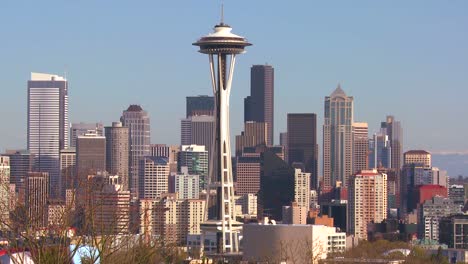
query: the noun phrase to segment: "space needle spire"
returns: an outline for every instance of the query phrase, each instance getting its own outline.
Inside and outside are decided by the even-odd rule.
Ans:
[[[199,46],[199,53],[208,54],[211,78],[215,102],[215,135],[210,158],[206,210],[205,217],[206,221],[201,224],[202,236],[202,244],[204,241],[204,237],[207,233],[216,234],[216,238],[217,254],[221,255],[235,253],[239,252],[239,233],[243,225],[235,220],[234,186],[233,181],[231,158],[230,133],[229,118],[229,100],[235,64],[236,56],[245,52],[245,47],[252,45],[245,38],[232,33],[232,28],[228,25],[224,23],[224,12],[222,7],[221,14],[221,20],[219,24],[214,27],[214,32],[202,37],[192,45]],[[216,193],[216,199],[213,199],[214,203],[209,204],[209,198],[211,193]],[[209,212],[209,208],[213,209]]]

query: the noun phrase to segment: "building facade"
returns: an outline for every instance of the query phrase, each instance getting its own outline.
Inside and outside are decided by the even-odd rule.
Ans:
[[[101,123],[85,123],[81,122],[79,123],[72,123],[70,130],[70,147],[76,148],[76,141],[78,137],[78,136],[82,136],[87,133],[93,133],[98,135],[99,136],[104,136],[104,125]]]
[[[291,113],[287,115],[287,132],[288,140],[287,144],[288,152],[288,164],[299,163],[297,162],[304,164],[305,172],[309,172],[311,177],[310,182],[310,187],[315,190],[318,186],[318,150],[317,139],[316,118],[316,114],[310,113],[297,113],[291,114]]]
[[[427,200],[418,208],[418,236],[422,239],[439,240],[439,225],[442,218],[461,213],[461,207],[453,203],[450,199],[443,197],[435,196],[431,199]]]
[[[33,228],[44,228],[47,224],[47,217],[48,215],[47,202],[49,198],[50,191],[49,178],[49,174],[46,172],[30,172],[25,179],[25,206],[27,210],[28,214],[29,222]]]
[[[0,156],[0,219],[0,228],[3,229],[9,225],[10,201],[10,199],[15,197],[11,197],[10,184],[10,160],[8,156]]]
[[[114,175],[118,175],[120,178],[123,190],[125,191],[129,190],[129,172],[130,136],[128,127],[123,127],[122,122],[113,122],[111,127],[105,127],[106,147],[106,169],[110,174]]]
[[[138,177],[139,173],[139,166],[141,158],[150,154],[150,121],[149,114],[138,105],[130,105],[127,110],[123,111],[122,115],[120,119],[124,127],[128,127],[130,135],[129,174],[130,190],[133,197],[138,197],[138,187],[139,181]]]
[[[59,194],[60,175],[59,156],[60,150],[68,147],[69,143],[68,101],[68,83],[66,79],[57,75],[32,72],[31,78],[28,82],[28,100],[27,123],[27,147],[30,153],[35,156],[35,166],[37,171],[48,172],[50,177],[51,191],[52,196],[55,197]]]
[[[209,162],[208,158],[209,154],[205,146],[199,145],[182,145],[178,157],[178,171],[180,171],[182,167],[188,167],[188,174],[199,175],[200,185],[200,191],[206,188],[208,177],[208,166]]]
[[[267,138],[267,145],[272,146],[274,142],[274,68],[270,65],[253,65],[251,68],[251,95],[244,99],[244,122],[251,121],[262,122],[267,124],[268,137]]]
[[[368,124],[363,122],[358,123],[356,121],[353,125],[353,173],[356,173],[361,170],[365,170],[369,168],[368,155],[369,144],[368,131]]]
[[[325,108],[323,132],[323,166],[324,188],[329,189],[335,186],[337,182],[341,182],[345,188],[348,184],[348,178],[353,174],[353,141],[352,126],[354,122],[353,115],[353,97],[346,95],[339,85],[330,96],[325,97]]]
[[[181,171],[175,175],[175,191],[180,199],[199,199],[200,189],[200,184],[199,175],[193,175],[188,173],[188,167],[181,167]]]
[[[10,183],[15,184],[15,189],[17,193],[19,188],[22,182],[27,176],[29,172],[34,171],[34,159],[35,161],[34,155],[27,150],[6,150],[5,156],[8,156],[10,159]]]
[[[372,222],[375,223],[379,223],[387,218],[387,175],[376,170],[364,170],[354,175],[350,178],[348,194],[349,217],[348,224],[348,232],[355,235],[358,239],[367,239],[367,225]]]
[[[295,169],[295,202],[296,202],[298,206],[303,207],[308,211],[310,206],[310,190],[311,192],[310,185],[310,173],[302,172],[302,170],[300,169]]]
[[[140,171],[139,180],[139,199],[155,199],[160,198],[162,194],[168,192],[169,171],[169,167],[167,158],[163,157],[154,157],[148,156],[141,159],[139,167]]]
[[[242,156],[237,158],[236,167],[236,172],[237,180],[236,191],[235,189],[237,195],[252,194],[257,194],[260,189],[261,158],[259,157],[246,157]]]
[[[61,186],[60,192],[61,198],[65,198],[66,194],[66,189],[74,188],[76,179],[77,168],[76,167],[76,148],[69,148],[60,151],[60,170],[61,176],[60,178],[61,182],[60,186]]]
[[[213,116],[214,114],[214,96],[201,95],[199,96],[187,96],[186,99],[186,118],[190,117],[191,116],[208,115]]]
[[[236,150],[235,148],[236,157],[241,156],[244,148],[247,147],[255,147],[261,145],[266,145],[268,141],[267,124],[262,122],[247,121],[244,125],[244,130],[241,134],[236,136]]]
[[[84,186],[87,182],[88,175],[94,174],[98,172],[106,170],[106,138],[93,133],[87,133],[82,136],[78,136],[77,140],[76,149],[76,160],[77,178],[74,184],[76,188],[77,187]]]

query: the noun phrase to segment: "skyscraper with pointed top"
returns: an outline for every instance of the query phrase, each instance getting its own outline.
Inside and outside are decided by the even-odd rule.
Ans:
[[[335,186],[337,182],[341,182],[345,188],[348,184],[348,178],[353,172],[353,96],[347,96],[339,84],[334,91],[330,96],[325,97],[324,112],[323,141],[323,185],[324,189],[329,189]]]

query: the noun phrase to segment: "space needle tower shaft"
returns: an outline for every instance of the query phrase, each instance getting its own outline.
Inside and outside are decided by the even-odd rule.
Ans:
[[[241,228],[241,224],[235,220],[234,186],[233,181],[231,158],[229,114],[229,101],[236,59],[236,55],[241,54],[245,52],[245,47],[251,45],[245,38],[231,33],[232,28],[225,24],[222,19],[220,24],[214,26],[214,32],[203,37],[193,44],[200,47],[199,52],[204,54],[208,54],[211,78],[215,102],[215,130],[210,159],[207,199],[205,219],[209,219],[200,225],[203,233],[210,232],[216,234],[217,254],[235,253],[239,251],[239,246],[238,235]],[[211,191],[216,192],[216,196],[215,203],[210,206],[208,201]],[[210,207],[214,209],[210,214],[208,210]]]

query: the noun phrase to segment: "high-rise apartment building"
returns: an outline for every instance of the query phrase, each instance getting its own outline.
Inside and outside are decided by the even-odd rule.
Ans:
[[[245,98],[244,103],[244,122],[251,121],[262,122],[267,124],[268,138],[267,145],[272,146],[274,141],[274,68],[270,65],[253,65],[251,68],[251,95]]]
[[[445,197],[435,196],[431,199],[427,200],[418,208],[418,234],[421,239],[435,240],[438,241],[439,239],[439,228],[440,220],[445,217],[462,213],[460,206],[455,204],[451,199]]]
[[[140,169],[139,182],[139,198],[141,199],[145,198],[156,199],[161,197],[161,194],[168,192],[169,176],[169,167],[167,158],[161,157],[146,156],[141,159],[139,169]]]
[[[181,119],[181,145],[198,145],[205,146],[205,148],[208,152],[209,155],[211,155],[211,150],[214,138],[215,117],[213,116],[203,115],[205,116],[191,116],[185,119]]]
[[[98,172],[106,170],[106,138],[93,133],[88,133],[82,136],[78,136],[76,144],[76,175],[77,177],[74,183],[75,187],[85,186],[87,182],[88,175],[96,174]],[[78,190],[82,190],[82,188],[78,188]]]
[[[260,189],[261,160],[260,157],[255,157],[241,156],[237,157],[236,168],[237,178],[236,193],[237,195],[252,194],[257,194]]]
[[[123,127],[122,122],[113,122],[111,127],[105,127],[106,147],[106,171],[113,175],[118,175],[120,180],[121,180],[122,190],[125,191],[129,190],[129,166],[130,142],[129,127]]]
[[[188,173],[188,167],[181,167],[181,171],[174,176],[175,180],[175,191],[180,199],[199,199],[200,190],[200,186],[199,175],[193,175]]]
[[[60,171],[61,175],[60,180],[61,180],[60,187],[61,185],[60,192],[61,198],[66,198],[66,189],[73,188],[75,185],[77,169],[76,168],[76,148],[68,148],[60,151]]]
[[[2,229],[8,226],[9,222],[10,200],[10,160],[8,156],[0,156],[0,228]]]
[[[178,154],[180,150],[180,146],[178,145],[173,145],[169,146],[165,144],[151,144],[150,149],[150,156],[155,156],[164,157],[168,158],[168,162],[170,167],[170,172],[172,173],[176,173],[178,172],[177,163]]]
[[[266,145],[267,141],[268,141],[267,124],[260,122],[249,121],[244,124],[244,130],[241,135],[237,135],[235,139],[236,143],[236,148],[235,150],[236,156],[241,156],[244,148],[247,147],[255,147],[261,145]]]
[[[99,173],[90,176],[88,180],[89,194],[87,204],[87,209],[91,217],[89,225],[93,227],[95,234],[115,235],[128,234],[130,226],[130,206],[131,196],[130,192],[123,189],[118,175],[110,175],[106,172],[104,173]]]
[[[82,136],[87,133],[93,133],[98,135],[99,136],[104,136],[104,127],[102,123],[87,123],[82,122],[78,123],[72,123],[70,130],[70,147],[76,148],[76,141],[78,137],[78,136]]]
[[[201,234],[200,225],[204,220],[205,201],[198,199],[178,199],[177,194],[165,194],[159,199],[145,199],[141,201],[142,205],[140,208],[141,222],[140,228],[144,237],[156,237],[163,240],[166,243],[173,243],[179,245],[186,245],[187,241],[187,236],[191,234]]]
[[[182,145],[178,157],[178,169],[180,172],[182,167],[187,167],[189,174],[199,175],[200,185],[200,191],[206,188],[208,177],[208,152],[204,146],[198,145]]]
[[[318,188],[318,150],[317,139],[316,118],[316,114],[312,113],[296,113],[287,115],[287,129],[288,141],[287,145],[288,149],[288,164],[298,163],[298,162],[303,164],[305,168],[305,172],[309,172],[311,176],[310,182],[312,190]]]
[[[34,171],[34,155],[27,150],[6,150],[5,156],[8,156],[10,159],[10,183],[15,184],[16,193],[21,185],[23,179],[26,178],[29,172]]]
[[[369,144],[368,131],[368,124],[363,122],[359,123],[355,122],[353,125],[353,173],[356,173],[361,170],[365,170],[369,168],[368,155]]]
[[[307,212],[308,211],[310,206],[310,173],[303,172],[299,169],[295,168],[295,201],[299,207],[305,207]]]
[[[379,223],[387,218],[387,175],[376,170],[364,170],[350,177],[348,193],[349,218],[348,223],[348,232],[355,235],[358,239],[367,239],[367,227],[368,223]]]
[[[127,110],[124,110],[120,120],[124,126],[129,128],[130,137],[129,174],[130,190],[133,196],[134,197],[138,197],[139,181],[138,177],[139,173],[139,163],[141,158],[150,154],[150,119],[148,113],[142,109],[140,105],[130,105]]]
[[[54,197],[58,195],[60,173],[59,158],[59,151],[68,147],[69,143],[68,101],[68,83],[66,79],[57,75],[32,72],[31,78],[28,82],[28,100],[27,123],[27,148],[35,157],[36,170],[49,173],[52,195]]]
[[[199,96],[187,96],[186,99],[186,118],[193,116],[208,115],[213,116],[214,114],[214,96],[201,95]]]
[[[352,96],[347,96],[345,92],[341,89],[340,84],[330,96],[325,97],[323,136],[323,165],[324,187],[327,189],[333,188],[338,181],[342,183],[345,188],[348,184],[348,177],[352,174],[353,166],[353,143],[352,126],[354,122],[353,115],[353,102],[354,100]]]
[[[29,222],[32,227],[39,228],[47,226],[47,219],[48,213],[47,206],[47,202],[49,198],[50,189],[49,188],[49,174],[46,172],[30,172],[25,179],[24,188],[25,186],[25,204],[28,214]]]

